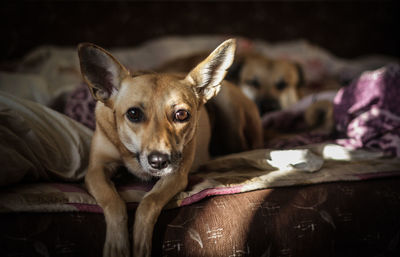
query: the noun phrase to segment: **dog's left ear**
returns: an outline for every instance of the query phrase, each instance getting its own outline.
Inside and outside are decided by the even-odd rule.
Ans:
[[[220,85],[233,61],[236,47],[236,42],[233,38],[225,41],[220,45],[203,61],[199,64],[186,76],[185,80],[195,87],[196,92],[201,102],[204,103],[213,97],[219,92],[221,85]]]

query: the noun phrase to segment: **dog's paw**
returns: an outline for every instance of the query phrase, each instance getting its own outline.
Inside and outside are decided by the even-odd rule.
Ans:
[[[103,253],[103,257],[129,257],[129,247],[123,246],[120,244],[116,242],[108,242],[110,243],[105,243]]]
[[[143,244],[139,244],[133,247],[135,248],[133,249],[134,253],[133,256],[136,257],[150,257],[151,255],[150,245]]]
[[[134,235],[133,249],[133,256],[136,257],[150,257],[151,255],[151,235],[148,235],[148,233],[143,233],[145,234],[138,235],[140,234]]]
[[[129,238],[127,228],[126,231],[121,231],[118,233],[111,233],[107,232],[106,239],[104,246],[103,253],[103,257],[128,257],[130,256],[129,247]]]

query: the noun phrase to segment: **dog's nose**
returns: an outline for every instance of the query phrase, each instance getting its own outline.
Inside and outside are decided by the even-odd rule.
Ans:
[[[169,156],[166,154],[165,154],[155,151],[156,152],[151,152],[148,157],[148,162],[152,168],[160,170],[167,167],[169,164]]]
[[[259,109],[261,115],[266,113],[274,111],[282,109],[281,108],[280,104],[277,100],[273,99],[267,98],[257,101],[256,103]]]

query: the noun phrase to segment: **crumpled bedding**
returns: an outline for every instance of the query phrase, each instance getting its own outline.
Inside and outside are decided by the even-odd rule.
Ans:
[[[349,151],[337,145],[332,145],[327,149],[335,149],[346,162],[327,160],[321,150],[325,145],[312,145],[310,152],[302,157],[320,161],[321,167],[312,170],[303,168],[304,162],[280,164],[271,159],[271,149],[267,149],[228,157],[214,161],[198,173],[191,175],[188,189],[178,195],[168,204],[169,208],[190,204],[211,195],[236,193],[270,187],[298,185],[344,180],[359,180],[380,177],[400,175],[399,159],[381,159],[381,152]],[[71,48],[42,47],[33,52],[24,59],[14,75],[0,73],[0,90],[5,90],[15,96],[40,102],[43,105],[54,106],[58,100],[66,103],[63,110],[68,116],[90,128],[94,128],[93,112],[94,104],[80,76],[76,50]],[[346,81],[356,78],[364,69],[380,67],[392,59],[372,57],[349,61],[336,58],[323,50],[304,41],[285,42],[277,44],[238,38],[238,51],[253,49],[275,58],[288,58],[303,64],[307,81],[317,81],[327,76]],[[101,212],[100,208],[86,191],[81,182],[73,183],[41,183],[25,184],[0,189],[0,212],[21,211],[80,211]],[[51,169],[40,169],[44,171],[31,180],[46,178],[48,171],[54,171],[55,177],[65,181],[80,181],[84,175],[88,154],[88,143],[91,137],[91,131],[79,125],[60,113],[52,112],[50,116],[40,116],[47,119],[47,128],[40,128],[44,136],[48,130],[54,144],[43,156],[53,165]],[[198,51],[212,49],[226,38],[218,36],[202,37],[174,37],[155,40],[136,48],[111,50],[124,64],[132,69],[150,69],[165,61]],[[128,203],[135,205],[153,185],[128,179],[119,184],[118,188],[121,195]],[[272,156],[289,156],[293,150],[299,150],[293,146],[324,142],[329,139],[322,136],[317,140],[280,143],[279,147],[293,147],[288,151]],[[3,185],[17,182],[21,177],[14,178],[11,182],[6,180],[13,177],[9,173],[18,166],[8,165],[4,163],[2,170]],[[220,172],[226,162],[244,163],[235,170]],[[19,88],[29,85],[29,77],[34,77],[36,82],[31,84],[34,90],[21,91]],[[73,167],[70,171],[63,169],[63,165]],[[45,92],[43,98],[36,94],[41,91]],[[62,138],[66,135],[71,136],[73,140]],[[12,149],[14,144],[9,144],[7,148]],[[80,156],[71,157],[75,152]],[[52,133],[60,133],[56,136],[51,136]],[[35,149],[36,143],[29,147]],[[79,127],[80,133],[73,127]],[[7,157],[1,160],[11,161]],[[14,102],[21,102],[16,97]],[[74,160],[69,166],[65,164]],[[41,160],[37,163],[47,163]]]
[[[342,134],[343,139],[336,140],[338,143],[349,148],[363,148],[382,151],[389,155],[400,157],[400,106],[399,102],[400,94],[400,64],[393,63],[376,70],[364,72],[348,86],[341,89],[336,96],[334,100],[334,115],[337,126],[337,130]]]
[[[8,185],[18,183],[22,181],[48,181],[52,180],[75,181],[82,179],[86,171],[88,163],[92,131],[75,121],[41,104],[19,98],[0,91],[0,164],[1,168],[0,177],[0,186]]]
[[[305,115],[307,108],[311,105],[320,101],[330,101],[332,103],[338,91],[328,90],[317,93],[315,93],[305,97],[298,102],[287,109],[270,112],[263,115],[262,120],[263,128],[290,134],[290,137],[279,137],[277,138],[271,137],[267,139],[264,145],[266,148],[283,149],[305,145],[326,142],[334,142],[334,137],[331,131],[310,131],[307,123],[305,119]]]
[[[209,196],[232,194],[251,191],[259,189],[337,181],[353,181],[394,176],[400,176],[400,159],[396,158],[388,159],[380,159],[380,153],[363,151],[364,150],[350,151],[338,145],[330,144],[318,144],[291,150],[273,150],[263,149],[231,155],[214,160],[204,166],[200,171],[190,175],[189,184],[186,190],[176,195],[165,208],[173,208],[183,206],[197,202]],[[0,189],[0,212],[46,212],[69,211],[102,212],[101,208],[85,189],[84,184],[40,183],[33,183]],[[115,181],[119,193],[130,208],[134,207],[152,187],[154,182],[142,182],[135,179],[131,176],[124,176]],[[225,169],[227,164],[235,163],[236,169]]]

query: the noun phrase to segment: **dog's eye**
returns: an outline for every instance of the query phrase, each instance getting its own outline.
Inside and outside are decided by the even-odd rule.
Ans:
[[[276,89],[279,89],[277,90],[281,91],[287,87],[287,83],[283,80],[278,81],[275,85]]]
[[[184,110],[179,110],[174,113],[174,121],[180,122],[184,122],[188,120],[190,117],[190,115],[188,111]]]
[[[261,86],[260,83],[257,78],[252,78],[254,79],[249,80],[246,82],[247,84],[252,86],[258,89]]]
[[[134,107],[129,109],[126,114],[127,118],[132,122],[136,123],[140,122],[144,120],[144,115],[141,109]]]

